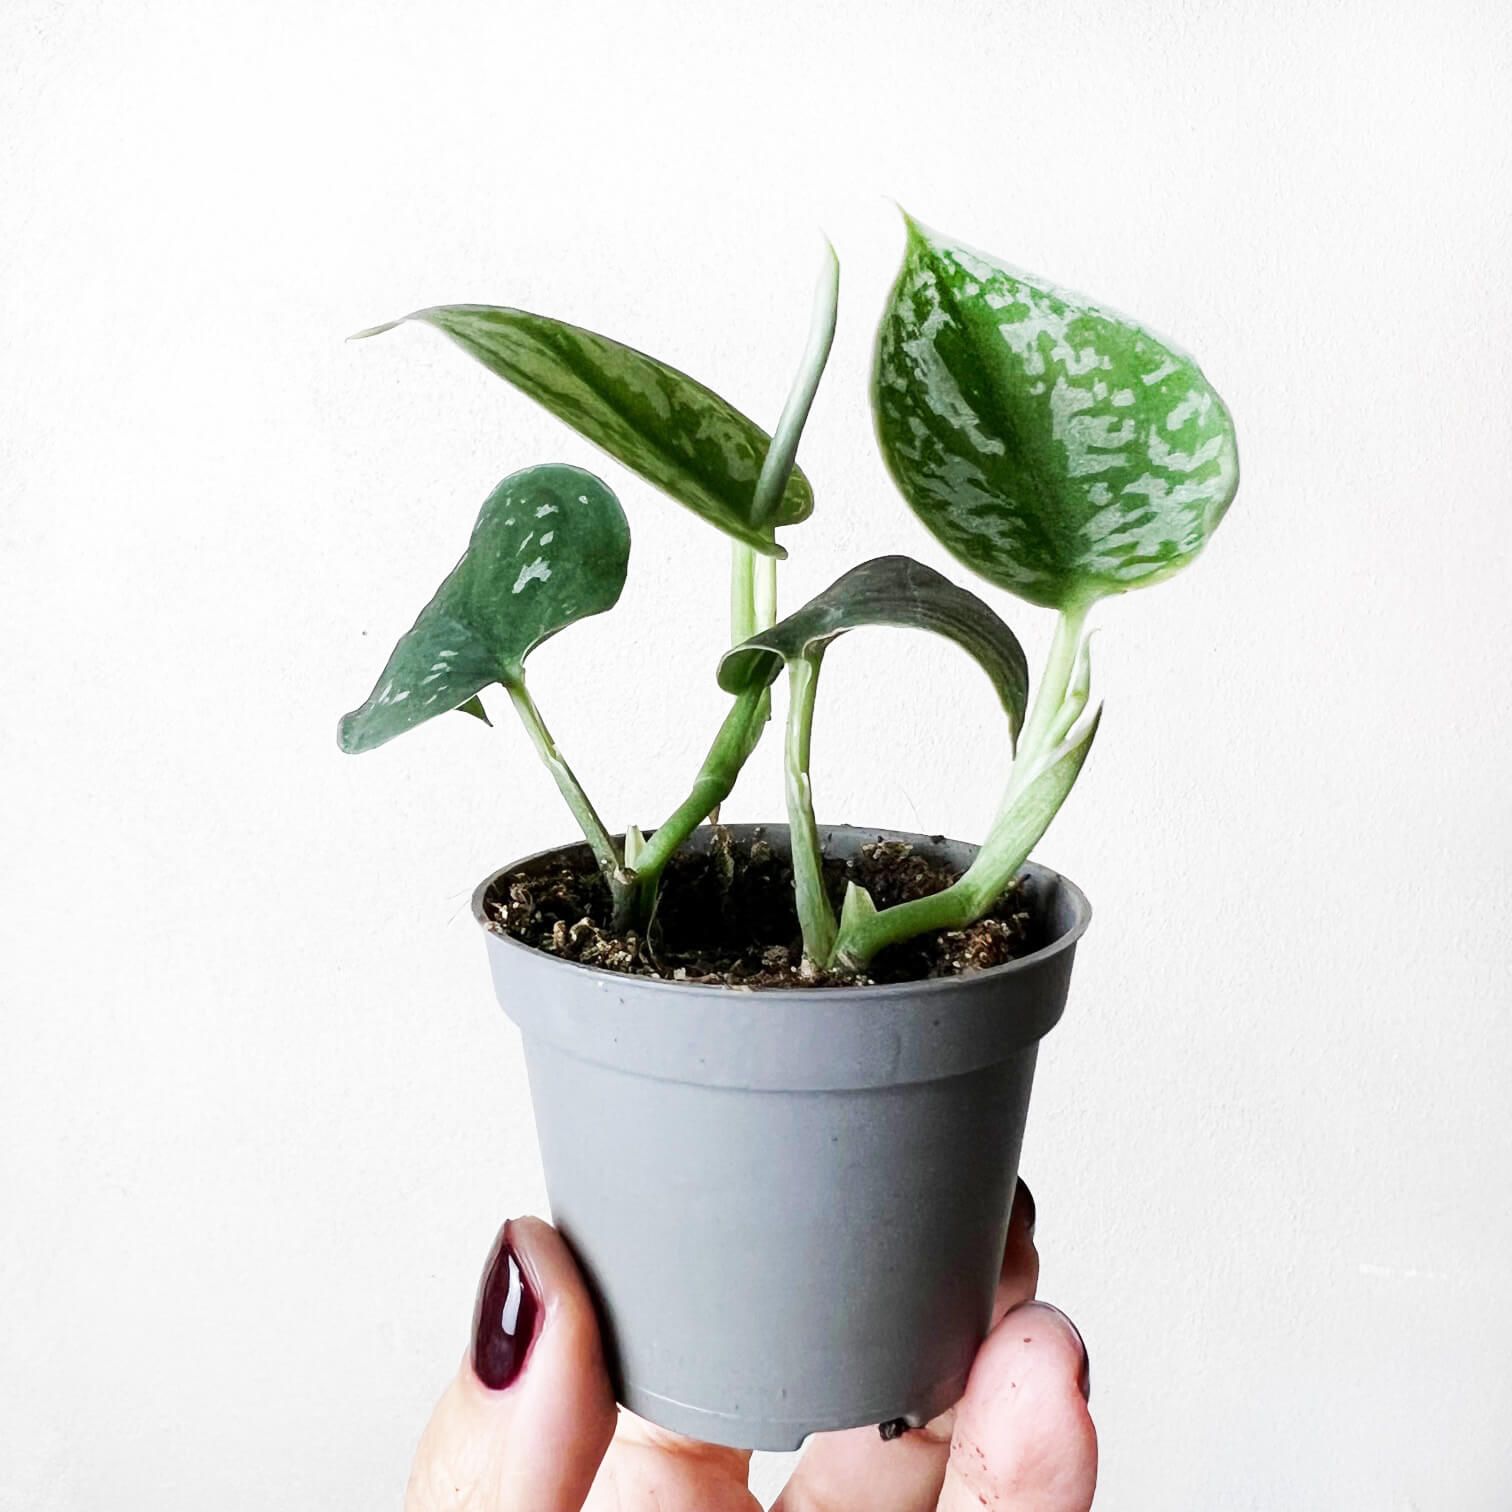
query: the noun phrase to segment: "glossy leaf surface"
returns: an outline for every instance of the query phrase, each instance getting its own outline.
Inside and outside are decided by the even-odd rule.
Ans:
[[[481,305],[454,305],[425,309],[402,318],[434,326],[489,369],[530,396],[593,443],[725,533],[768,555],[785,555],[753,517],[756,486],[770,441],[765,432],[721,397],[677,369],[611,339],[566,323],[516,309]],[[772,522],[784,526],[800,522],[813,511],[812,488],[795,467],[780,497]],[[360,334],[368,337],[394,328],[398,320]]]
[[[437,714],[469,706],[485,685],[519,679],[528,652],[568,624],[611,608],[620,596],[627,570],[630,539],[627,521],[613,492],[591,473],[566,465],[547,465],[512,474],[493,490],[479,514],[466,553],[394,649],[369,699],[339,722],[339,745],[349,753],[367,751]]]
[[[907,502],[954,556],[993,583],[1036,604],[1062,608],[1159,581],[1192,560],[1224,515],[1239,484],[1236,439],[1229,412],[1192,359],[1135,323],[909,221],[905,258],[879,327],[873,376],[876,428],[883,456]]]
[[[724,654],[718,678],[725,691],[737,693],[754,682],[771,683],[787,660],[819,654],[837,636],[860,626],[879,625],[928,630],[949,638],[973,656],[987,673],[1009,717],[1015,740],[1023,719],[1028,687],[1027,659],[1015,634],[987,604],[929,567],[904,555],[876,558],[851,570],[795,613]]]

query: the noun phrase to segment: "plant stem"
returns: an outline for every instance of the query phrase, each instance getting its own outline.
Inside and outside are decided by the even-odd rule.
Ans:
[[[539,755],[551,774],[580,827],[606,880],[617,896],[624,891],[626,882],[622,857],[591,801],[558,749],[526,685],[522,671],[504,683],[516,710]]]
[[[819,966],[828,965],[836,937],[836,921],[824,885],[822,855],[812,803],[809,772],[812,722],[822,649],[811,656],[799,656],[788,662],[789,698],[785,752],[785,782],[796,906],[803,934],[805,959]]]
[[[1049,737],[1063,734],[1061,720],[1090,603],[1065,607],[1059,618],[1033,708],[1021,736],[1002,802],[987,837],[967,871],[950,887],[936,894],[875,912],[859,912],[847,927],[843,925],[834,950],[834,961],[848,970],[862,970],[878,951],[927,931],[962,928],[984,915],[1015,877],[1074,782],[1091,741],[1086,739],[1075,759],[1046,762],[1059,748]]]
[[[759,631],[771,628],[776,623],[777,575],[777,559],[760,554],[743,542],[732,542],[731,577],[731,645],[738,645]],[[763,694],[760,725],[770,719],[771,699],[769,690]],[[769,528],[766,533],[774,539],[775,531]]]
[[[1029,775],[1028,770],[1041,755],[1063,705],[1073,672],[1090,603],[1067,606],[1058,617],[1046,663],[1029,717],[1019,739],[1013,774],[1020,777],[1020,786]],[[1015,791],[1011,780],[1008,793]]]
[[[751,546],[739,541],[732,541],[730,593],[731,611],[731,645],[738,645],[757,632],[760,627],[757,622],[756,591],[756,560],[758,555]]]
[[[687,798],[646,841],[636,869],[632,911],[643,919],[649,913],[662,872],[674,852],[731,791],[743,765],[755,747],[765,720],[769,697],[767,688],[751,688],[738,695],[718,732]]]
[[[654,902],[662,870],[679,845],[723,802],[757,743],[771,710],[770,688],[765,687],[738,695],[714,742],[687,799],[653,835],[640,854],[631,896],[619,902],[616,914],[646,921]],[[773,521],[793,467],[798,445],[834,336],[838,290],[838,262],[829,243],[817,291],[809,341],[756,483],[751,518],[775,540]],[[731,643],[737,645],[776,623],[776,561],[737,541],[731,544]]]
[[[771,629],[777,623],[777,580],[778,558],[753,553],[755,632]]]

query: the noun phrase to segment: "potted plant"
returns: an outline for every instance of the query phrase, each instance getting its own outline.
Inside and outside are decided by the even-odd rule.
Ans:
[[[872,384],[877,440],[902,497],[950,553],[981,579],[1058,615],[1047,664],[1034,694],[1016,635],[984,601],[923,564],[894,554],[853,567],[810,603],[779,619],[775,583],[785,534],[814,507],[795,453],[835,332],[839,263],[827,253],[807,350],[772,437],[688,375],[604,336],[517,309],[455,304],[413,314],[733,540],[732,646],[711,670],[731,702],[686,798],[660,826],[611,833],[551,736],[525,678],[529,653],[551,634],[615,606],[627,573],[631,532],[611,488],[581,468],[551,464],[512,473],[486,499],[463,557],[396,647],[367,701],[340,721],[341,748],[361,753],[444,711],[487,717],[478,694],[500,684],[582,831],[582,842],[502,867],[474,895],[500,1002],[522,1030],[553,1216],[579,1257],[598,1305],[619,1400],[656,1422],[714,1443],[792,1449],[811,1431],[930,1418],[958,1397],[990,1315],[1039,1039],[1058,1021],[1089,905],[1074,884],[1026,860],[1086,761],[1101,714],[1089,704],[1088,613],[1096,602],[1172,575],[1200,551],[1236,493],[1237,455],[1229,412],[1191,359],[1133,322],[907,220],[906,256],[879,323]],[[943,634],[980,663],[1001,706],[1014,761],[997,817],[980,845],[818,823],[809,774],[810,730],[825,649],[839,634],[881,623]],[[718,825],[718,810],[769,721],[773,685],[786,673],[786,825]]]

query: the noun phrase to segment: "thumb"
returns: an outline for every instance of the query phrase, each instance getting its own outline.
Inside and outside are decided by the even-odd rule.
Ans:
[[[485,1265],[475,1312],[472,1348],[435,1410],[418,1446],[406,1497],[404,1512],[579,1512],[614,1432],[616,1413],[592,1305],[567,1245],[555,1229],[533,1217],[506,1222]]]
[[[1008,1312],[991,1333],[976,1357],[956,1419],[938,1512],[976,1512],[988,1506],[1014,1512],[1086,1512],[1092,1502],[1097,1470],[1097,1439],[1087,1408],[1090,1386],[1086,1348],[1078,1330],[1061,1311],[1040,1302],[1028,1302]]]

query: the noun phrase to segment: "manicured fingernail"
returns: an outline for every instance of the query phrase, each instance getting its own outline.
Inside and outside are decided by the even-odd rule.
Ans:
[[[475,1309],[473,1331],[473,1369],[484,1385],[492,1390],[503,1390],[519,1376],[533,1339],[539,1306],[510,1242],[511,1225],[506,1222],[497,1240],[481,1280]]]
[[[1090,1365],[1089,1356],[1084,1338],[1074,1322],[1062,1311],[1051,1304],[1036,1300],[1025,1306],[1042,1309],[1054,1315],[1069,1331],[1079,1344],[1081,1352],[1081,1367],[1078,1379],[1078,1385],[1085,1401],[1090,1402]]]
[[[1019,1176],[1018,1183],[1026,1210],[1026,1220],[1029,1237],[1033,1239],[1035,1233],[1036,1219],[1036,1204],[1032,1193],[1027,1183]]]

